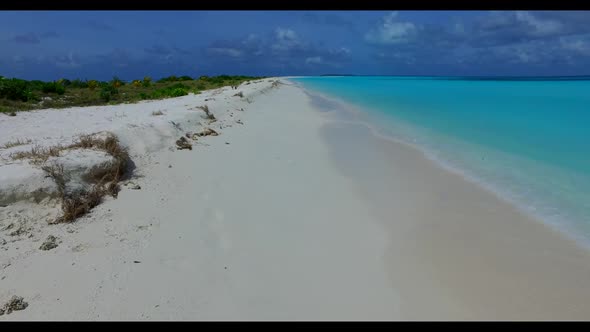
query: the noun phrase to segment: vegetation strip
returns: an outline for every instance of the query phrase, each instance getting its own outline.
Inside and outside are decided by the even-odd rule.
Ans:
[[[141,80],[134,80],[127,82],[115,77],[110,81],[84,80],[77,79],[72,81],[67,79],[62,79],[52,82],[45,82],[37,80],[30,81],[14,78],[7,78],[0,76],[0,112],[16,116],[16,112],[36,109],[53,108],[63,108],[77,106],[90,106],[129,103],[145,100],[160,99],[183,96],[192,93],[198,94],[202,91],[227,86],[231,86],[233,90],[243,83],[263,78],[264,77],[236,76],[221,75],[212,77],[202,76],[197,79],[187,76],[169,76],[154,82],[150,77],[145,77]]]

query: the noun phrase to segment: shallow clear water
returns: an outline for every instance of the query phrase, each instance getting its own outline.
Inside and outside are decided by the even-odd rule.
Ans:
[[[559,78],[555,79],[484,79],[409,77],[374,77],[307,77],[291,79],[312,91],[317,91],[351,103],[362,109],[364,118],[383,133],[420,147],[432,158],[476,181],[516,204],[524,210],[565,231],[577,239],[590,244],[590,79]]]

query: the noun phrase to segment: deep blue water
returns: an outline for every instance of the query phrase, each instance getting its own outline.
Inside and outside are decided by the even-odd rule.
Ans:
[[[365,118],[387,135],[416,145],[436,160],[478,182],[532,214],[590,244],[590,77],[528,78],[477,78],[349,76],[345,77],[308,77],[292,79],[305,87],[353,104],[364,111]]]

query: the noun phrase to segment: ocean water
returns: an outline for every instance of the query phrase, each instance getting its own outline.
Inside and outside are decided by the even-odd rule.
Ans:
[[[378,129],[380,133],[413,145],[421,149],[428,157],[478,183],[542,221],[564,232],[586,245],[590,245],[590,77],[576,78],[474,78],[353,76],[349,77],[304,77],[291,79],[305,88],[349,103],[361,110],[362,119]]]

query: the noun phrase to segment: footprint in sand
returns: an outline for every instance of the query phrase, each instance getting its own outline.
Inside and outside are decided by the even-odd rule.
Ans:
[[[225,217],[223,211],[219,209],[214,208],[210,208],[206,210],[204,216],[204,220],[206,225],[209,229],[213,236],[210,238],[216,242],[217,246],[225,250],[231,249],[232,243],[228,233],[225,228],[225,222],[224,224]]]
[[[89,248],[89,245],[87,244],[79,244],[75,246],[71,249],[72,251],[73,252],[81,252]]]

